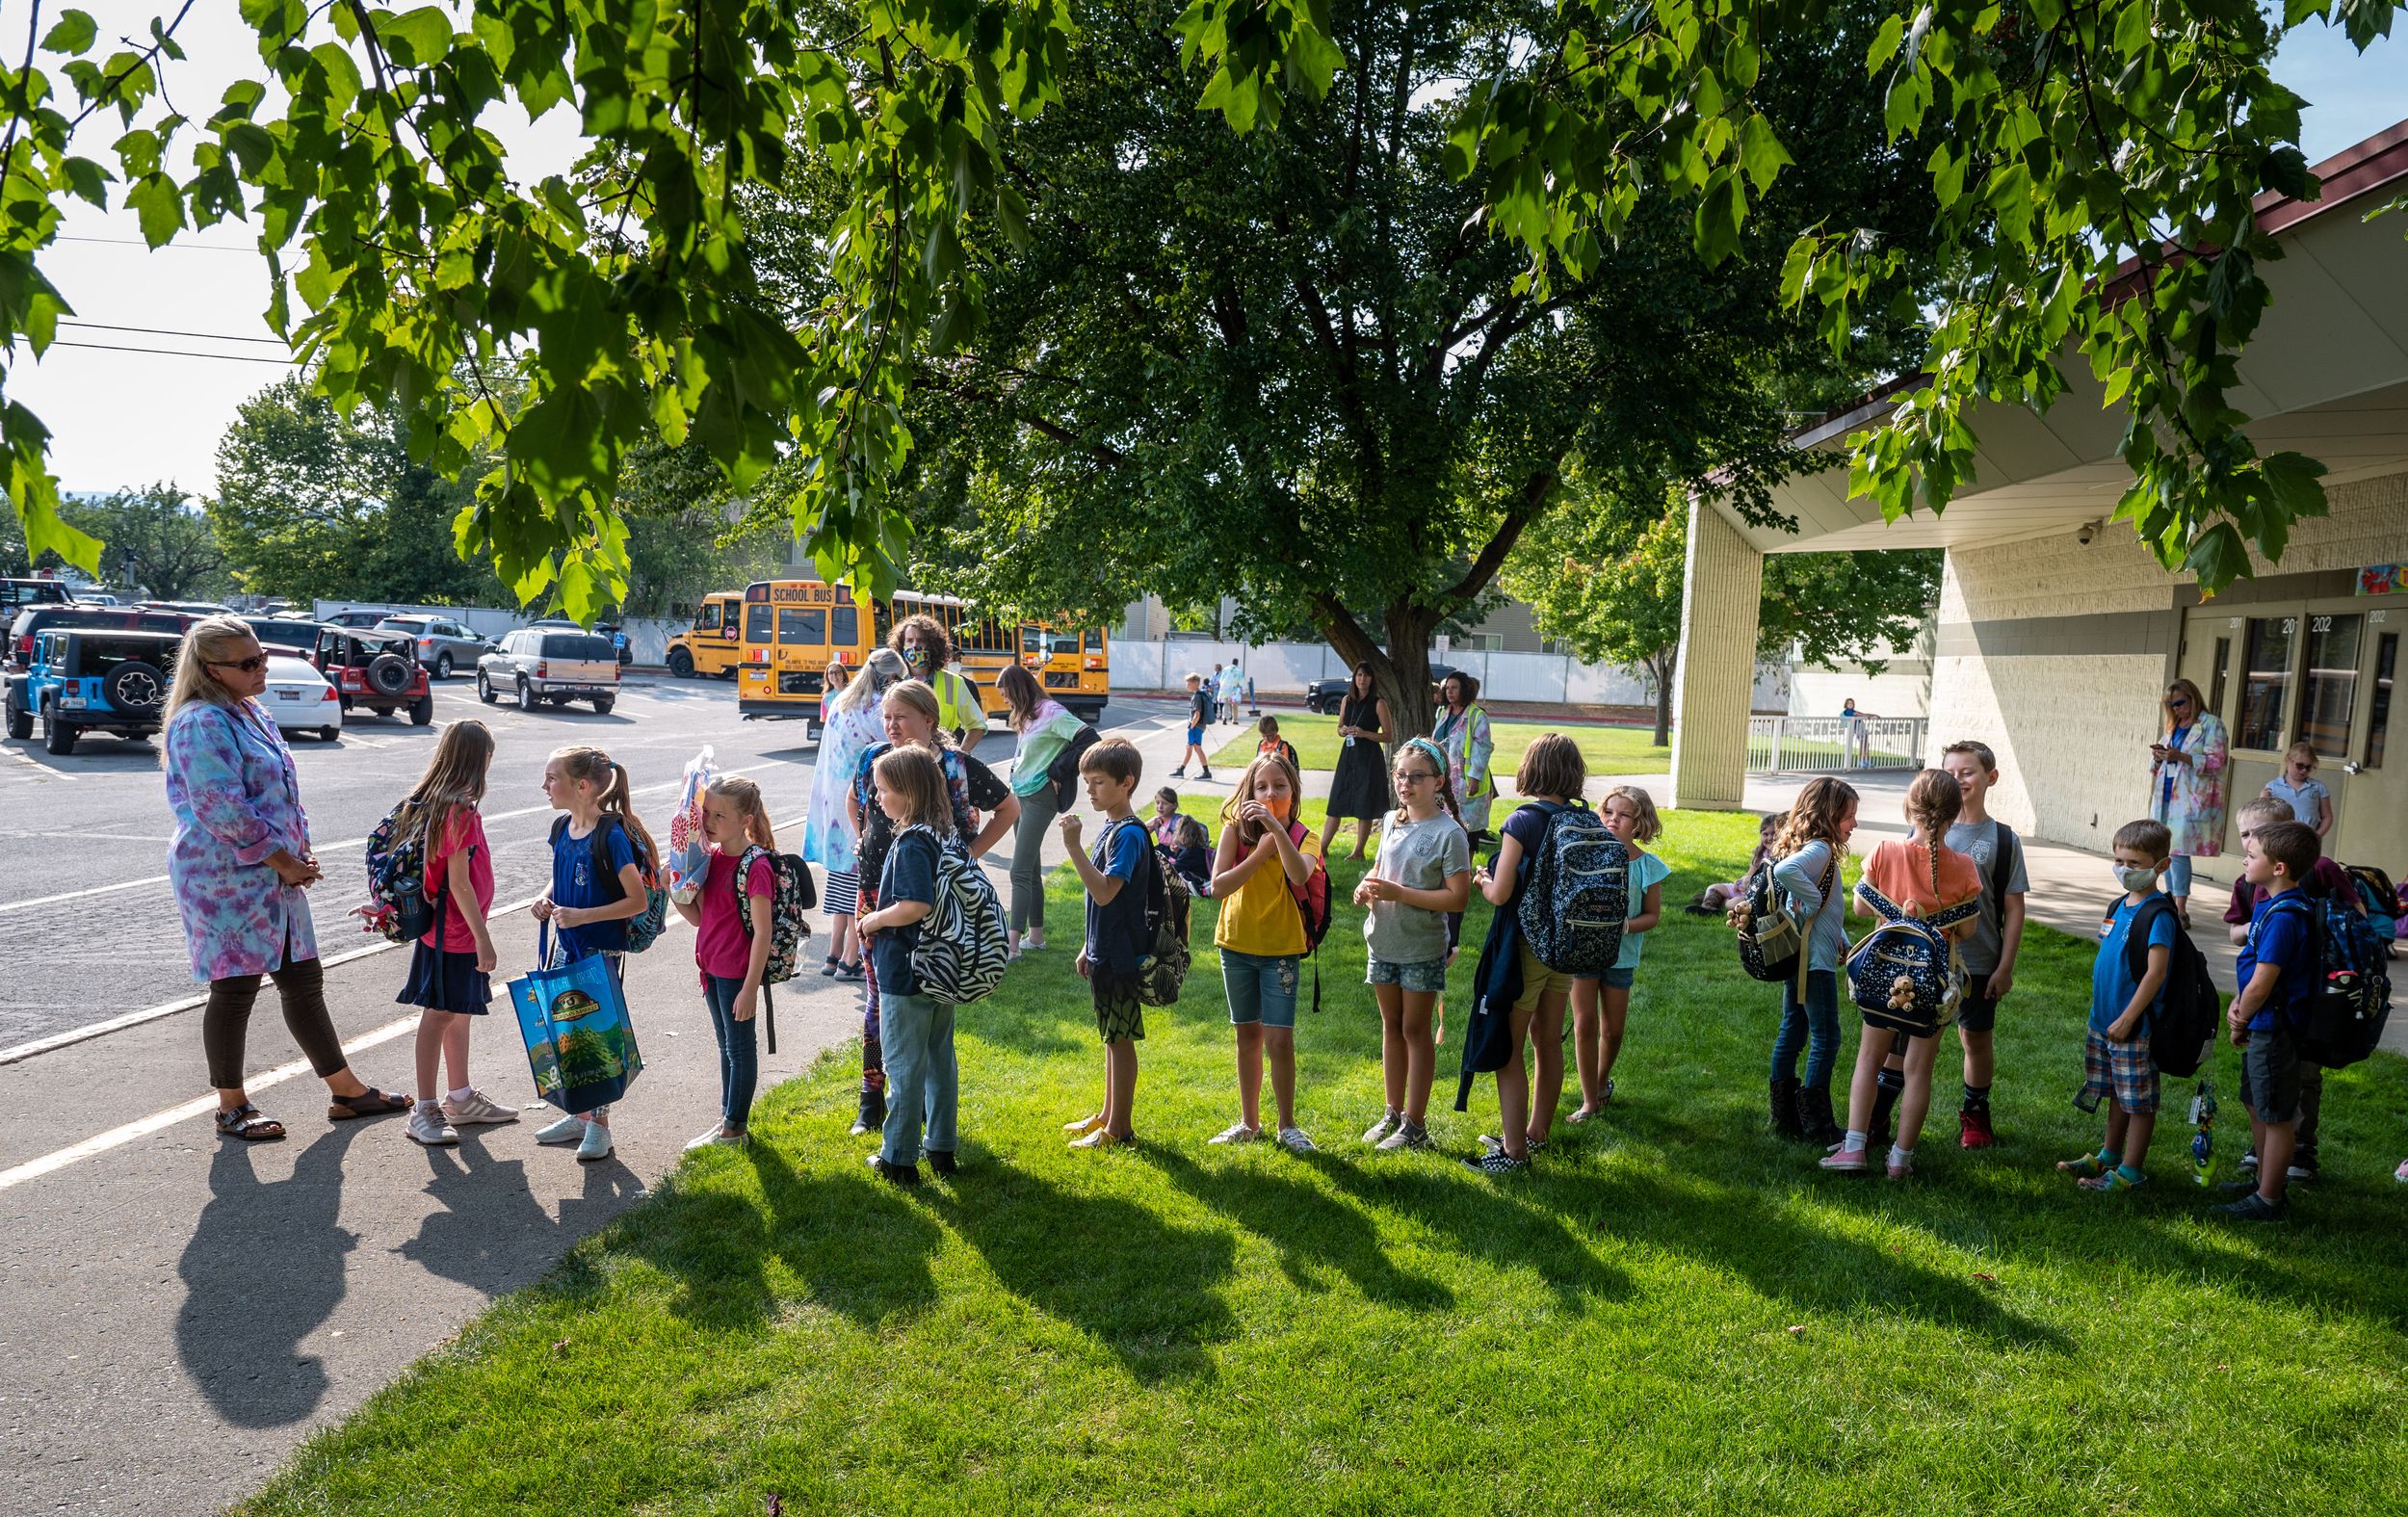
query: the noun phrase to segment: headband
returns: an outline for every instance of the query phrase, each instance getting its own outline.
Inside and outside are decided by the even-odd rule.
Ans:
[[[1417,749],[1427,754],[1437,766],[1439,772],[1442,776],[1447,772],[1448,764],[1443,750],[1429,739],[1418,736],[1405,740],[1401,746],[1408,749]]]

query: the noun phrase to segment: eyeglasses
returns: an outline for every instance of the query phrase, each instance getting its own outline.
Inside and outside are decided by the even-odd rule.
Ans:
[[[248,674],[256,673],[265,668],[270,658],[263,653],[236,661],[204,661],[207,667],[222,668],[234,668]]]
[[[1438,776],[1434,771],[1394,771],[1394,777],[1397,783],[1400,785],[1426,780],[1435,780]]]

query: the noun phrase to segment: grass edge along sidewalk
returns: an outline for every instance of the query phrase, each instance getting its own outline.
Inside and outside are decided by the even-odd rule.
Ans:
[[[1671,914],[1649,941],[1610,1115],[1557,1136],[1530,1175],[1500,1185],[1454,1163],[1495,1115],[1487,1087],[1462,1116],[1449,1111],[1471,955],[1460,960],[1432,1123],[1446,1153],[1369,1156],[1356,1138],[1379,1111],[1377,1037],[1350,906],[1322,949],[1325,1014],[1300,1017],[1301,1117],[1323,1153],[1207,1147],[1235,1107],[1230,1037],[1201,902],[1197,962],[1180,1007],[1149,1013],[1133,1151],[1070,1154],[1058,1127],[1095,1105],[1103,1059],[1065,947],[1040,956],[961,1019],[963,1173],[903,1191],[873,1179],[847,1135],[854,1068],[842,1049],[766,1098],[750,1150],[694,1156],[657,1193],[309,1445],[245,1511],[761,1512],[773,1492],[789,1510],[1657,1510],[1700,1502],[1718,1512],[2397,1510],[2407,1506],[2408,1277],[2396,1268],[2408,1196],[2388,1175],[2408,1143],[2408,1065],[2385,1054],[2328,1082],[2324,1181],[2299,1190],[2290,1225],[2250,1230],[2216,1221],[2188,1177],[2175,1084],[2147,1187],[2120,1197],[2081,1193],[2050,1168],[2098,1137],[2068,1101],[2079,1081],[2090,946],[2035,929],[2001,1028],[2000,1150],[1967,1155],[1953,1147],[1947,1078],[1914,1183],[1833,1177],[1761,1131],[1772,995],[1739,977],[1721,923]],[[1672,815],[1668,902],[1732,872],[1755,836],[1750,816]],[[2242,1131],[2230,1049],[2218,1053],[2227,1167]],[[1077,896],[1058,891],[1057,942],[1074,942]],[[641,1007],[655,1027],[698,1011]],[[1362,866],[1340,861],[1339,901]]]
[[[1509,779],[1529,744],[1543,733],[1559,732],[1576,742],[1590,775],[1665,772],[1670,767],[1670,748],[1653,745],[1653,727],[1501,719],[1492,721],[1492,770]],[[1282,738],[1296,746],[1303,771],[1333,771],[1340,748],[1336,717],[1275,711]],[[1255,755],[1259,740],[1255,719],[1247,719],[1235,734],[1212,748],[1212,763],[1236,774]],[[1157,784],[1142,785],[1141,803]],[[1227,730],[1217,725],[1206,736]],[[1177,785],[1176,778],[1156,782]]]

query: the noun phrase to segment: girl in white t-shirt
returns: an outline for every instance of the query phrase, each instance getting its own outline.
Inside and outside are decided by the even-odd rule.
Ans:
[[[1366,909],[1367,975],[1381,1015],[1386,1113],[1362,1136],[1365,1142],[1382,1151],[1425,1148],[1430,1143],[1425,1123],[1436,1059],[1433,1012],[1445,989],[1449,955],[1447,913],[1463,911],[1471,892],[1471,846],[1451,788],[1444,752],[1426,739],[1413,738],[1399,747],[1392,776],[1400,804],[1382,829],[1376,861],[1354,892],[1354,902]]]

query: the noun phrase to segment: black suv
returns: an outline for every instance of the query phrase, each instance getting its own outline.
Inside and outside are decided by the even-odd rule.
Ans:
[[[180,633],[197,618],[179,612],[48,603],[30,606],[16,613],[8,636],[7,664],[20,671],[30,666],[35,637],[46,627],[72,627],[77,629],[144,631]]]
[[[434,707],[427,673],[418,661],[411,638],[331,626],[324,627],[309,660],[337,692],[344,712],[364,708],[388,717],[405,710],[413,725],[431,725]]]
[[[1349,676],[1316,681],[1307,686],[1305,696],[1306,710],[1316,714],[1335,714],[1338,710],[1352,680]],[[1449,677],[1461,671],[1451,666],[1433,663],[1429,667],[1429,677],[1434,690]]]

